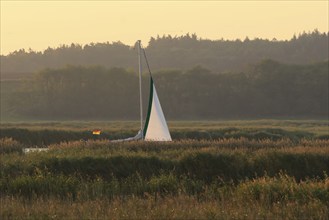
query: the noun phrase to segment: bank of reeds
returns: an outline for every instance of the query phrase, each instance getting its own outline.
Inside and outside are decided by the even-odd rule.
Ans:
[[[148,143],[142,142],[112,143],[108,141],[89,141],[67,142],[49,146],[50,151],[42,153],[31,153],[26,155],[16,154],[9,154],[1,156],[1,177],[13,177],[21,175],[31,175],[37,170],[45,171],[57,174],[72,175],[79,175],[88,178],[100,177],[106,180],[110,180],[114,177],[119,179],[126,178],[137,173],[144,178],[149,178],[153,175],[157,175],[161,173],[172,173],[177,176],[186,175],[192,178],[210,182],[215,178],[219,177],[226,181],[238,181],[248,178],[259,177],[265,175],[273,176],[283,171],[298,180],[317,177],[324,178],[324,172],[329,173],[329,140],[303,140],[296,144],[287,138],[278,141],[268,140],[255,141],[242,138],[240,139],[229,139],[214,141],[201,141],[189,140],[166,143]]]
[[[163,143],[141,142],[131,142],[113,143],[107,140],[70,141],[48,145],[49,151],[24,154],[16,146],[23,146],[13,139],[2,139],[0,143],[4,150],[0,155],[0,185],[1,219],[20,219],[26,217],[36,219],[88,219],[125,218],[152,219],[156,218],[197,219],[255,219],[260,218],[303,219],[327,219],[329,212],[329,140],[315,139],[301,139],[297,141],[287,138],[275,140],[271,139],[226,138],[214,140],[186,140]]]
[[[310,180],[298,182],[293,178],[281,173],[275,177],[265,177],[242,181],[238,184],[215,182],[208,185],[201,182],[194,182],[187,178],[177,178],[171,175],[162,175],[151,178],[148,182],[137,177],[120,182],[116,181],[107,182],[100,179],[96,179],[85,182],[81,182],[60,176],[56,178],[50,177],[39,177],[35,176],[32,182],[40,182],[35,187],[33,193],[27,197],[22,194],[23,189],[18,194],[1,194],[1,219],[17,219],[22,218],[45,219],[117,219],[121,218],[128,219],[251,219],[327,219],[329,212],[329,181],[328,177],[322,180]],[[51,186],[55,182],[62,186],[63,191],[50,190],[52,194],[46,193],[44,186]],[[41,184],[42,178],[48,183]],[[21,187],[25,184],[21,183]]]

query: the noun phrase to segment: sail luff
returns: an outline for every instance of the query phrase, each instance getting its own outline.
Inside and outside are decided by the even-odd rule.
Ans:
[[[146,135],[147,131],[149,123],[152,106],[153,98],[153,79],[151,75],[150,80],[150,91],[149,96],[148,109],[145,123],[144,130],[144,131]]]

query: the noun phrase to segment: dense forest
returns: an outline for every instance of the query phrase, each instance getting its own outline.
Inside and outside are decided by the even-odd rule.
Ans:
[[[205,119],[218,119],[229,118],[233,119],[286,117],[291,118],[321,118],[328,117],[328,49],[329,33],[323,33],[316,31],[300,34],[285,41],[257,39],[231,40],[213,40],[200,39],[194,33],[178,37],[169,35],[150,39],[145,49],[153,72],[157,89],[166,117],[170,120]],[[139,118],[138,78],[136,73],[137,65],[137,50],[119,42],[108,43],[92,43],[83,46],[78,44],[64,45],[57,48],[49,48],[42,52],[19,50],[1,57],[1,118],[8,118],[8,116],[37,119],[90,119],[135,120]],[[148,101],[148,75],[146,72],[143,78],[144,110]]]
[[[219,74],[201,66],[197,66],[188,70],[169,70],[155,71],[154,76],[155,83],[161,103],[167,119],[172,120],[194,119],[253,118],[293,117],[302,118],[328,118],[328,61],[305,65],[285,64],[270,60],[265,60],[255,65],[251,66],[243,72],[237,73],[223,73]],[[35,74],[33,79],[25,82],[12,94],[9,103],[11,111],[29,118],[44,119],[98,119],[133,120],[138,119],[139,113],[138,82],[137,74],[128,69],[120,68],[107,68],[99,66],[88,67],[76,66],[69,66],[59,69],[46,69]],[[143,80],[144,102],[146,106],[148,97],[148,74],[145,74]]]
[[[238,72],[243,70],[250,64],[258,63],[265,59],[270,59],[291,64],[309,64],[328,60],[328,33],[322,33],[315,30],[312,32],[306,33],[302,33],[297,36],[293,36],[290,40],[281,41],[274,39],[250,39],[247,37],[243,40],[214,40],[200,39],[194,34],[187,34],[183,36],[172,36],[168,35],[154,38],[152,37],[145,48],[148,55],[151,66],[154,71],[165,69],[179,69],[185,71],[197,65],[203,66],[216,73],[229,72],[233,71]],[[22,49],[1,57],[1,70],[2,78],[9,74],[26,73],[30,73],[42,70],[46,68],[64,68],[67,64],[72,65],[92,66],[99,65],[107,68],[120,67],[127,69],[136,69],[137,64],[136,53],[132,47],[125,45],[120,42],[92,43],[83,46],[78,44],[64,45],[57,48],[49,48],[41,52],[31,50],[27,51]]]

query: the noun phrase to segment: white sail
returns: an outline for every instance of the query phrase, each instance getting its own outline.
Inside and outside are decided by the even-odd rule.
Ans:
[[[144,129],[144,140],[147,141],[172,141],[166,121],[161,107],[153,81],[153,80],[151,76],[150,90],[149,107]]]

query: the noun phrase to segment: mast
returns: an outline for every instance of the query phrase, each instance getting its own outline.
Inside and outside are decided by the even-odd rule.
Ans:
[[[140,97],[140,123],[141,129],[140,127],[141,132],[142,140],[144,140],[143,121],[143,115],[142,98],[142,70],[141,53],[141,40],[139,40],[137,41],[138,47],[138,54],[139,70],[139,81]]]

